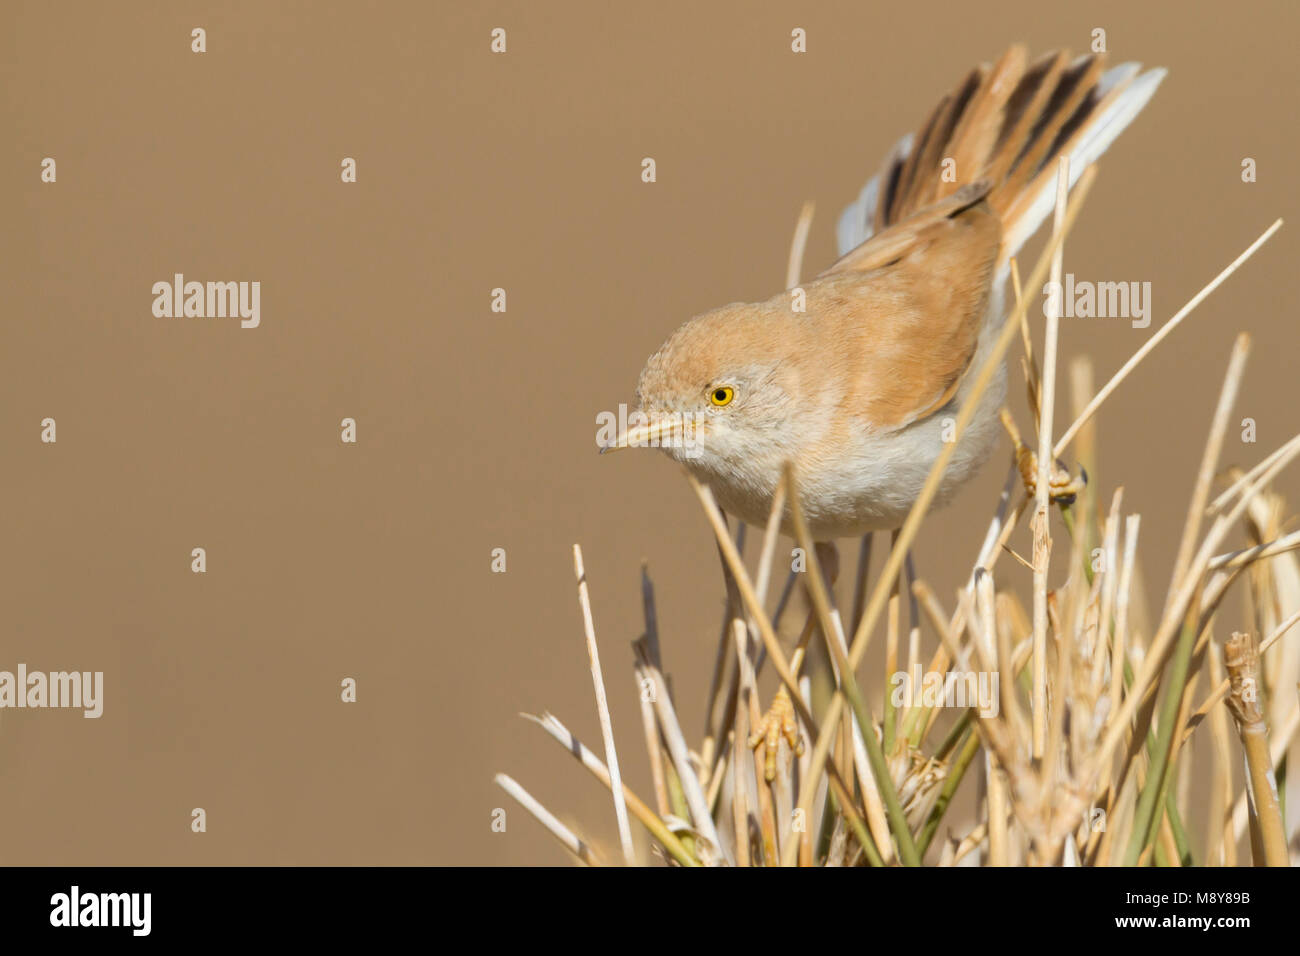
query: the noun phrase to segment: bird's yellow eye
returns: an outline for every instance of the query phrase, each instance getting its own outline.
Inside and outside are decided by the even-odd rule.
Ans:
[[[709,394],[709,399],[714,406],[721,407],[728,405],[734,399],[734,391],[732,387],[728,386],[718,386],[711,390]]]

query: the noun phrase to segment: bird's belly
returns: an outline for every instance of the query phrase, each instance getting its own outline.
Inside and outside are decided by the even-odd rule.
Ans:
[[[957,413],[945,410],[897,432],[873,434],[865,431],[836,444],[837,453],[829,454],[825,444],[795,460],[801,501],[813,540],[827,540],[900,527],[919,495],[938,456],[945,447]],[[758,528],[765,526],[770,516],[775,490],[780,478],[780,466],[752,461],[717,472],[696,474],[711,487],[723,510]],[[999,387],[985,397],[953,453],[935,497],[935,505],[945,504],[985,461],[998,439],[996,411],[1001,399]],[[782,532],[794,532],[788,506],[782,518]]]

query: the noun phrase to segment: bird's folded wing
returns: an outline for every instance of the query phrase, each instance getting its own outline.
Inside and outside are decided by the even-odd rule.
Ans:
[[[842,381],[848,384],[840,401],[845,412],[875,429],[895,430],[936,412],[954,396],[973,357],[985,319],[991,283],[1001,240],[1000,219],[981,198],[988,186],[974,183],[899,224],[882,231],[808,286],[808,312],[816,314],[820,332],[829,338]]]
[[[982,180],[959,188],[949,196],[918,211],[905,220],[884,229],[839,259],[823,272],[822,276],[843,272],[863,272],[880,268],[903,257],[918,245],[933,241],[933,227],[979,202],[989,193],[992,183],[988,180]]]

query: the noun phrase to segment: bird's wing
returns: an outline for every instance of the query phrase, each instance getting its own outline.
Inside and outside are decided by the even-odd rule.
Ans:
[[[883,267],[907,254],[915,245],[934,241],[933,227],[979,202],[989,193],[992,184],[987,179],[958,188],[949,196],[916,212],[907,219],[885,228],[840,258],[820,275],[847,272],[864,272]]]
[[[832,379],[846,383],[839,401],[846,414],[880,430],[898,429],[937,411],[954,396],[974,354],[984,321],[1001,238],[1000,218],[980,197],[987,186],[972,185],[910,219],[876,235],[809,285],[807,306],[839,367]]]

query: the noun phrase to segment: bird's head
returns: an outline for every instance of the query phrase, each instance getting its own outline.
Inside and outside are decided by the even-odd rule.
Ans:
[[[627,428],[606,451],[627,447],[657,447],[697,471],[723,475],[762,463],[785,461],[797,442],[798,371],[795,364],[782,358],[793,343],[778,340],[799,333],[787,314],[775,323],[760,306],[737,303],[697,316],[680,327],[646,362],[637,385],[637,409],[629,416]]]

